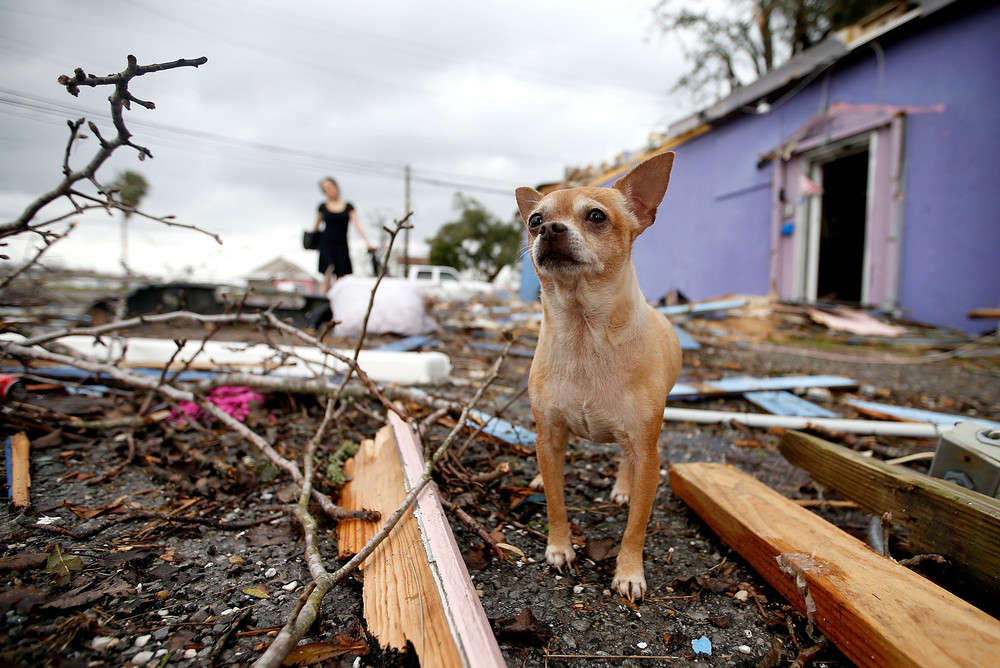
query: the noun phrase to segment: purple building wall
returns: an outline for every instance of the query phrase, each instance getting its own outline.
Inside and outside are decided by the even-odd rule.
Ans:
[[[1000,6],[996,3],[957,2],[958,9],[947,9],[878,39],[884,51],[884,74],[880,77],[875,47],[862,47],[764,115],[743,114],[678,147],[670,186],[655,222],[636,242],[634,260],[646,298],[657,301],[674,286],[696,301],[729,293],[766,294],[770,288],[773,162],[758,163],[808,120],[834,103],[898,105],[908,107],[944,104],[944,113],[917,113],[906,116],[904,147],[904,197],[898,295],[902,312],[919,320],[978,332],[992,325],[964,317],[970,308],[1000,305],[1000,79]]]

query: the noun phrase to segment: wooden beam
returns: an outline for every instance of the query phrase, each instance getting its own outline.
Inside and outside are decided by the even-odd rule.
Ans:
[[[671,389],[667,400],[734,395],[750,392],[770,390],[793,390],[801,388],[819,387],[847,389],[857,387],[857,381],[845,377],[820,375],[818,376],[792,376],[765,378],[741,377],[726,378],[693,384],[678,383]]]
[[[763,577],[802,612],[856,664],[875,668],[933,666],[937,668],[993,666],[1000,655],[1000,622],[888,558],[879,555],[859,541],[728,464],[677,464],[669,470],[672,491],[694,509],[723,540],[742,555]]]
[[[816,437],[798,432],[786,432],[779,443],[779,449],[789,462],[808,471],[817,483],[836,490],[875,515],[892,512],[892,522],[910,529],[908,539],[920,552],[940,554],[949,559],[960,581],[984,589],[994,596],[1000,595],[1000,501],[940,479],[922,475],[902,467],[876,460]]]
[[[746,392],[743,396],[748,401],[772,414],[801,417],[812,417],[839,418],[837,414],[787,391],[768,391]]]
[[[30,474],[30,441],[24,433],[20,432],[9,437],[9,448],[7,449],[8,485],[11,500],[15,507],[27,507],[30,503],[29,489],[31,485]]]
[[[384,647],[405,650],[407,639],[412,643],[422,665],[454,667],[462,666],[461,656],[451,634],[423,546],[418,523],[410,511],[362,565],[364,572],[363,603],[364,616],[370,631]],[[345,464],[345,473],[352,481],[342,489],[341,505],[348,509],[368,508],[380,512],[384,518],[392,514],[406,495],[402,468],[391,427],[382,427],[374,440],[363,441],[357,454]],[[380,528],[385,522],[341,521],[338,526],[338,541],[341,557],[355,554]]]
[[[431,482],[417,499],[416,510],[431,568],[439,585],[441,595],[446,602],[445,611],[467,664],[474,668],[502,668],[506,665],[489,622],[486,616],[441,503],[439,489]],[[413,487],[424,473],[423,447],[413,427],[402,420],[397,414],[390,412],[388,418],[397,442],[409,490]]]
[[[410,640],[420,660],[420,666],[442,666],[499,667],[505,664],[441,507],[436,488],[431,482],[422,492],[415,505],[363,564],[364,574],[363,603],[364,615],[370,631],[385,646],[402,650]],[[422,472],[422,449],[411,428],[390,414],[391,426],[383,427],[373,440],[364,441],[355,456],[344,465],[345,474],[352,480],[341,491],[341,505],[347,509],[370,508],[387,517],[397,508]],[[338,543],[341,558],[355,554],[385,523],[344,520],[338,524]]]

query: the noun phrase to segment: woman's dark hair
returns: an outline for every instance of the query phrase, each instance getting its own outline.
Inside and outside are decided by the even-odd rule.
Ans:
[[[321,188],[323,183],[328,181],[331,182],[339,189],[339,185],[336,180],[332,177],[327,176],[322,179],[321,180],[319,184]]]

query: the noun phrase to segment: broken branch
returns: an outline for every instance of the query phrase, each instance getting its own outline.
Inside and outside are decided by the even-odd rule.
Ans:
[[[499,374],[499,370],[510,346],[510,341],[492,367],[491,371],[469,403],[463,407],[462,414],[458,422],[425,465],[423,473],[393,514],[387,518],[385,524],[367,544],[345,564],[333,574],[328,573],[323,565],[318,546],[316,522],[300,502],[295,508],[296,517],[302,525],[306,535],[306,559],[316,586],[306,602],[296,614],[290,617],[285,626],[265,652],[254,664],[255,668],[277,668],[295,647],[318,616],[320,604],[328,592],[361,564],[389,534],[409,509],[432,478],[432,474],[437,463],[446,453],[464,424],[470,412]]]

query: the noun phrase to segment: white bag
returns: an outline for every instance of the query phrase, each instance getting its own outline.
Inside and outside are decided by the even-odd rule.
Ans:
[[[427,334],[436,329],[436,322],[427,314],[423,291],[420,286],[409,280],[400,278],[384,278],[379,285],[367,328],[367,334],[381,334],[392,333],[402,335]],[[349,276],[338,279],[328,293],[334,318],[338,323],[333,331],[334,335],[359,335],[376,278]]]

